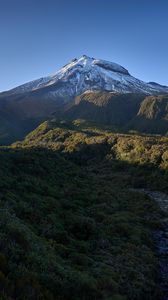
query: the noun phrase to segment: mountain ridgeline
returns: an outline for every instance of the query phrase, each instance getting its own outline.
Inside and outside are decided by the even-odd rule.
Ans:
[[[168,130],[167,120],[168,94],[168,87],[152,82],[147,83],[135,78],[124,68],[118,64],[92,58],[85,55],[78,59],[74,59],[53,75],[30,82],[6,92],[0,93],[0,144],[8,144],[22,138],[29,132],[46,119],[51,119],[55,117],[66,119],[81,119],[106,125],[111,125],[122,131],[126,131],[133,130],[139,132],[159,134],[166,134]]]
[[[4,145],[0,147],[0,194],[1,198],[0,205],[1,214],[0,223],[0,299],[5,300],[156,300],[163,300],[168,290],[167,281],[167,270],[160,264],[155,237],[164,226],[163,220],[167,219],[166,213],[161,210],[158,204],[142,191],[156,190],[168,194],[168,88],[155,83],[146,83],[131,76],[128,70],[114,63],[83,56],[79,60],[75,59],[55,74],[29,83],[0,94],[0,143]],[[161,282],[166,283],[161,288]]]

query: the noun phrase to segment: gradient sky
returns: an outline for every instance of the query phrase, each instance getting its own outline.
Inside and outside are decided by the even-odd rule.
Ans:
[[[42,77],[54,72],[75,57],[79,57],[84,54],[92,57],[104,59],[118,63],[127,68],[132,75],[145,81],[155,81],[162,84],[168,84],[168,78],[167,74],[168,66],[168,0],[93,0],[4,0],[0,0],[0,91],[6,90],[31,80]]]

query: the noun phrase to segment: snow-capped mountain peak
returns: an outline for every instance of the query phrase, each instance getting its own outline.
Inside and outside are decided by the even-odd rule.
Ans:
[[[74,59],[64,66],[54,74],[25,84],[18,87],[8,92],[11,94],[21,94],[27,92],[37,91],[43,89],[45,98],[53,98],[60,97],[67,101],[75,96],[80,94],[88,90],[108,91],[112,92],[123,93],[140,93],[152,95],[153,94],[164,93],[168,93],[168,87],[162,86],[158,84],[152,82],[148,83],[142,81],[130,75],[129,71],[118,64],[103,60],[90,57],[86,55],[84,55],[78,59]]]
[[[66,65],[59,71],[55,73],[55,76],[62,73],[63,76],[66,73],[64,72],[70,71],[75,68],[80,68],[85,70],[83,71],[90,71],[94,72],[94,68],[97,66],[110,71],[121,73],[126,75],[130,75],[126,69],[119,65],[115,63],[113,63],[103,60],[93,58],[86,56],[88,55],[84,55],[78,59],[74,59],[69,63]]]

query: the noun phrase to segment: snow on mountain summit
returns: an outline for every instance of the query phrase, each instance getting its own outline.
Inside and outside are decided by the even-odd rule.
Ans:
[[[115,63],[113,63],[103,60],[92,58],[89,57],[85,55],[82,56],[82,57],[78,59],[74,59],[68,64],[62,68],[62,72],[64,72],[71,69],[72,68],[77,67],[81,67],[87,69],[93,68],[96,66],[98,66],[107,70],[124,74],[129,75],[128,71],[126,69],[119,65]]]
[[[130,75],[130,73],[123,67],[115,63],[99,59],[92,58],[84,55],[78,59],[74,59],[64,66],[58,71],[56,73],[46,77],[27,83],[9,91],[10,94],[21,94],[27,92],[36,91],[41,89],[45,92],[45,97],[51,98],[58,97],[69,99],[84,92],[88,90],[108,91],[122,93],[140,93],[152,95],[153,94],[164,93],[168,93],[168,87],[163,86],[152,82],[146,83]]]

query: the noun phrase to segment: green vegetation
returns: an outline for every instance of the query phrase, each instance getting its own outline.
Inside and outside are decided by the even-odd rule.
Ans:
[[[16,143],[9,147],[1,147],[0,152],[1,167],[0,172],[0,209],[1,213],[0,226],[0,291],[1,299],[8,300],[14,299],[67,300],[159,300],[159,292],[157,288],[157,273],[158,265],[152,231],[160,226],[161,213],[156,203],[147,197],[130,189],[137,187],[148,187],[168,191],[168,145],[166,137],[140,136],[111,133],[109,129],[100,129],[94,125],[77,120],[72,122],[54,120],[42,124],[34,131],[28,135],[24,141]]]
[[[134,129],[135,129],[140,132],[158,134],[167,134],[168,132],[168,97],[167,95],[161,96],[154,96],[146,97],[142,102],[138,113],[136,117],[128,123],[127,128]]]
[[[106,92],[88,92],[76,97],[75,102],[68,106],[64,112],[63,116],[72,120],[80,118],[89,121],[93,121],[102,124],[111,125],[116,127],[117,131],[128,132],[131,130],[134,130],[140,133],[162,134],[166,134],[168,131],[168,95],[147,96],[142,94],[118,94]]]
[[[67,102],[67,98],[63,98],[58,97],[54,99],[43,98],[39,91],[33,91],[33,93],[26,93],[24,96],[20,95],[18,100],[18,95],[11,95],[12,98],[1,95],[0,98],[0,145],[9,145],[9,144],[22,139],[42,122],[47,119],[51,119],[54,117],[61,118],[72,121],[78,119],[82,119],[88,122],[96,123],[104,127],[108,126],[117,132],[128,133],[133,131],[139,134],[159,134],[164,135],[168,133],[168,95],[147,96],[143,94],[133,94],[129,93],[125,94],[97,91],[88,91]]]
[[[63,111],[63,115],[66,119],[68,118],[72,120],[77,119],[84,119],[90,122],[96,122],[100,124],[103,124],[115,126],[119,128],[123,131],[128,122],[134,118],[138,112],[141,102],[144,100],[145,96],[141,94],[123,94],[106,92],[98,91],[91,91],[78,96],[75,100],[71,105],[67,105],[67,108]],[[56,115],[59,116],[59,114]]]

